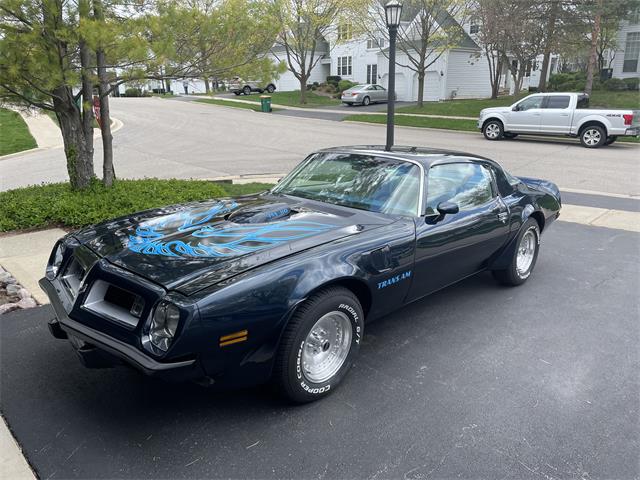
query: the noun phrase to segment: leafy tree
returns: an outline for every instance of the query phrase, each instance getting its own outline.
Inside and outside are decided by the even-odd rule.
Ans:
[[[491,88],[491,98],[494,99],[498,97],[499,90],[502,78],[504,66],[508,61],[507,53],[509,49],[509,38],[505,28],[506,14],[512,2],[509,0],[481,0],[475,4],[473,16],[480,25],[480,28],[477,34],[478,39],[488,63]]]
[[[298,80],[300,85],[300,104],[306,104],[306,86],[313,70],[323,57],[323,49],[328,48],[326,41],[328,35],[335,30],[335,23],[351,6],[351,0],[270,0],[270,4],[273,8],[276,16],[279,32],[275,44],[284,50],[284,59],[288,68]]]
[[[407,68],[416,74],[418,82],[417,106],[423,106],[426,71],[437,62],[446,51],[458,44],[465,34],[456,19],[466,16],[467,1],[459,0],[408,0],[403,3],[403,11],[402,15],[405,20],[398,30],[397,45],[397,50],[405,55],[406,62],[396,60],[396,64]],[[373,40],[382,36],[388,39],[388,30],[386,23],[384,7],[385,1],[375,0],[369,8],[369,21],[363,26]],[[388,56],[388,52],[382,49],[383,55]]]

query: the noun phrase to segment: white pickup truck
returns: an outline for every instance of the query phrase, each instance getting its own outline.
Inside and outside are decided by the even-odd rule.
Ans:
[[[503,138],[514,138],[519,134],[579,137],[583,147],[594,148],[613,143],[620,136],[640,136],[640,110],[589,109],[589,96],[583,93],[540,93],[530,95],[510,106],[489,108],[481,110],[477,125],[487,140],[499,140]]]

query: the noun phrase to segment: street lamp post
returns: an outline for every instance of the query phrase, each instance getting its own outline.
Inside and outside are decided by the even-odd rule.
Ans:
[[[389,61],[388,84],[387,122],[387,133],[385,150],[390,151],[394,143],[394,122],[395,100],[395,76],[396,38],[402,10],[402,4],[395,0],[391,0],[385,4],[385,16],[386,22],[389,32]]]

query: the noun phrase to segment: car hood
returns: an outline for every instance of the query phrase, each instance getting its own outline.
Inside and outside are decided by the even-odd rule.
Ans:
[[[350,209],[292,197],[265,194],[233,199],[225,199],[186,204],[146,211],[86,228],[74,234],[78,241],[112,263],[170,289],[189,295],[201,289],[250,269],[319,245],[390,223],[394,220],[384,215]]]
[[[512,107],[511,106],[508,106],[504,107],[491,107],[481,110],[480,115],[482,116],[493,113],[507,113],[511,111]]]

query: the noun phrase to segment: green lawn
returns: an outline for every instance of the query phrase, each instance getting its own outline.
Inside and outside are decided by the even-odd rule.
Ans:
[[[303,105],[299,103],[300,101],[300,91],[280,92],[277,91],[271,94],[265,93],[265,95],[271,96],[273,104],[297,107],[304,107],[308,108],[313,107],[337,105],[341,103],[339,100],[317,94],[311,91],[306,92],[307,103]],[[239,98],[246,101],[260,102],[260,94],[253,94],[249,96],[240,95]]]
[[[465,120],[449,119],[433,118],[410,116],[395,116],[395,126],[406,126],[426,128],[433,128],[466,131],[478,131],[475,120]],[[382,124],[386,124],[386,115],[371,115],[363,114],[361,115],[351,115],[344,118],[343,121],[352,121]]]
[[[414,106],[397,108],[397,113],[404,113],[477,117],[482,109],[491,107],[504,106],[509,106],[529,93],[523,93],[516,97],[512,96],[504,96],[494,100],[490,99],[470,99],[450,100],[439,102],[426,102],[422,108]],[[595,90],[590,97],[590,107],[618,108],[627,108],[640,109],[640,92],[623,91],[619,92],[600,90]]]
[[[38,147],[37,143],[30,133],[26,124],[22,118],[18,113],[8,109],[0,108],[0,156],[18,152]]]
[[[145,180],[118,180],[111,189],[107,189],[96,179],[88,190],[80,191],[72,191],[68,183],[46,184],[0,192],[0,232],[24,229],[58,226],[76,228],[146,209],[180,203],[259,192],[269,189],[273,185],[256,183],[244,185],[222,184],[208,181],[143,179]]]

